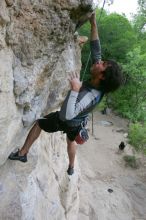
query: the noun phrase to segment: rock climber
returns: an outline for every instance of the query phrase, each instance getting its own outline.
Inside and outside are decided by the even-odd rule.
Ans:
[[[49,133],[59,131],[63,131],[67,136],[67,149],[69,160],[69,165],[67,171],[68,175],[72,175],[74,172],[74,163],[76,152],[77,144],[75,140],[78,135],[80,130],[87,124],[87,120],[88,114],[101,100],[104,94],[115,91],[122,83],[122,74],[120,66],[113,60],[101,61],[101,50],[100,43],[96,21],[95,13],[93,13],[89,19],[91,26],[91,40],[90,44],[91,48],[91,53],[93,64],[90,70],[91,76],[91,80],[82,83],[77,73],[72,74],[69,79],[71,88],[62,105],[60,111],[54,112],[47,115],[40,119],[36,120],[27,137],[24,144],[21,149],[11,153],[9,156],[9,160],[18,160],[22,162],[27,162],[27,155],[31,146],[34,142],[39,136],[42,130]]]

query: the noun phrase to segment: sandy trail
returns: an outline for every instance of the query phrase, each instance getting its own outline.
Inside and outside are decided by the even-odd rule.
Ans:
[[[146,220],[146,167],[145,158],[143,158],[143,164],[137,169],[133,169],[129,167],[125,167],[125,163],[122,156],[129,154],[133,154],[131,146],[127,144],[127,145],[123,153],[118,153],[118,146],[121,141],[128,142],[124,136],[127,128],[127,121],[120,118],[111,114],[109,115],[103,115],[98,112],[94,113],[94,114],[94,137],[90,133],[90,138],[88,142],[78,148],[78,158],[81,171],[79,195],[80,199],[80,210],[78,220]],[[106,126],[101,123],[101,121],[109,121],[113,123],[111,126]],[[89,124],[90,131],[91,129],[91,121]],[[119,132],[120,129],[123,132]],[[111,190],[113,192],[108,192]],[[137,156],[140,158],[140,155]]]

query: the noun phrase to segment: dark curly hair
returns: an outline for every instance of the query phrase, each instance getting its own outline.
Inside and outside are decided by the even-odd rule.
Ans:
[[[103,72],[105,79],[100,82],[100,85],[103,89],[105,93],[113,92],[119,88],[123,83],[123,78],[122,69],[116,61],[112,60],[107,60],[106,62],[109,64],[105,71]]]

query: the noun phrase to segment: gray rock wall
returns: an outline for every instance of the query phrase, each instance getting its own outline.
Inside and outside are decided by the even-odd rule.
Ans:
[[[2,0],[0,2],[0,166],[0,195],[1,199],[0,210],[1,220],[10,219],[18,220],[47,219],[76,219],[78,211],[78,193],[77,189],[78,183],[78,168],[76,160],[76,173],[71,182],[66,174],[66,170],[68,165],[68,160],[66,152],[65,136],[59,132],[52,134],[47,134],[43,131],[40,137],[34,144],[29,155],[27,164],[23,164],[19,162],[8,161],[7,158],[10,152],[16,148],[21,147],[31,126],[36,119],[43,115],[59,108],[69,87],[67,79],[68,75],[71,71],[80,71],[81,66],[80,57],[80,48],[78,44],[74,39],[74,33],[77,26],[86,20],[86,14],[92,11],[93,1],[89,0],[85,1],[73,0],[66,1],[62,0]]]

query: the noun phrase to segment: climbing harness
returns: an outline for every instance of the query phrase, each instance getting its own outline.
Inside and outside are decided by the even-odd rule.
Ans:
[[[81,145],[82,144],[83,144],[89,139],[88,132],[87,128],[86,128],[84,123],[85,122],[81,123],[81,125],[79,129],[79,132],[75,139],[76,143]]]

